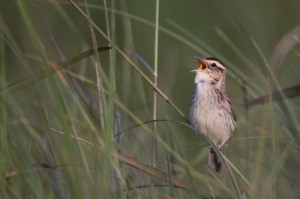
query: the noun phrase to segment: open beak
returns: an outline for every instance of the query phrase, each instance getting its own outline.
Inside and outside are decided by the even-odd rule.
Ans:
[[[205,69],[208,65],[208,63],[204,61],[205,60],[199,57],[196,57],[199,63],[199,68],[195,69],[189,72],[200,72]]]

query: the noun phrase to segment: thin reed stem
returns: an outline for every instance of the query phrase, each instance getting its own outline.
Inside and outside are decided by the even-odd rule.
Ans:
[[[154,50],[154,63],[153,82],[154,86],[158,87],[157,83],[158,75],[158,42],[159,18],[159,0],[156,0],[155,17],[155,31]],[[157,125],[155,121],[153,124],[153,134],[154,138],[152,138],[152,166],[156,166],[157,152],[157,146],[156,137],[158,132],[157,131]],[[157,92],[155,89],[153,92],[153,120],[156,121],[157,117]],[[152,184],[154,185],[155,183],[153,177],[152,180]],[[154,188],[154,187],[152,187],[152,194],[153,196]]]

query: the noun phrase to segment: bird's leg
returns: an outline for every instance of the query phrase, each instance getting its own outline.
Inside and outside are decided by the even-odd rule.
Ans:
[[[209,146],[211,147],[209,147],[210,153],[214,153],[214,151],[213,147]],[[220,145],[216,145],[216,148],[220,150],[221,151],[220,147],[222,147]]]
[[[222,167],[221,161],[219,159],[216,153],[212,147],[209,147],[210,152],[209,157],[209,164],[216,172],[220,172]],[[215,146],[218,148],[219,150],[219,146]]]

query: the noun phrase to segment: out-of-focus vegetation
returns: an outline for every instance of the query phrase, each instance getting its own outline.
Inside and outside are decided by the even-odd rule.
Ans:
[[[0,1],[0,178],[0,198],[189,198],[236,198],[240,197],[249,198],[296,198],[300,195],[299,180],[300,155],[299,96],[300,79],[299,16],[300,1],[207,1],[192,0],[188,1],[171,0],[157,1],[88,0],[76,1],[17,0],[13,1]],[[190,103],[194,87],[194,74],[188,72],[198,66],[194,56],[213,56],[222,60],[227,66],[227,90],[235,109],[238,125],[238,132],[224,152],[229,171],[226,167],[221,175],[216,174],[209,169],[207,163],[208,145],[204,138],[195,134],[187,122]],[[97,47],[111,47],[103,49]]]

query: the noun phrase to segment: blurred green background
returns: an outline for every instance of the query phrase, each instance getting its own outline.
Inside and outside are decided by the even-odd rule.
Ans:
[[[300,194],[299,155],[300,138],[299,113],[300,73],[299,60],[300,52],[299,41],[300,1],[294,0],[236,1],[163,0],[156,6],[156,1],[89,0],[83,1],[18,0],[12,1],[0,1],[0,66],[1,104],[0,137],[1,141],[0,188],[1,198],[211,198],[236,198],[243,194],[248,198],[298,198]],[[222,174],[214,174],[207,166],[208,144],[188,126],[187,119],[194,86],[194,74],[189,72],[198,66],[194,56],[212,56],[221,59],[227,67],[226,88],[235,109],[238,125],[237,133],[224,152],[231,170],[224,169]],[[156,80],[153,74],[157,59],[157,88],[179,108],[175,110],[166,99],[158,95],[156,100],[154,89],[148,82]],[[112,46],[111,50],[102,51],[77,61],[74,56],[102,46]],[[70,62],[64,70],[59,70],[64,59]],[[158,28],[158,46],[155,48],[155,32]],[[160,19],[155,23],[156,13]],[[153,123],[155,119],[164,120]],[[158,113],[154,118],[153,111]]]

